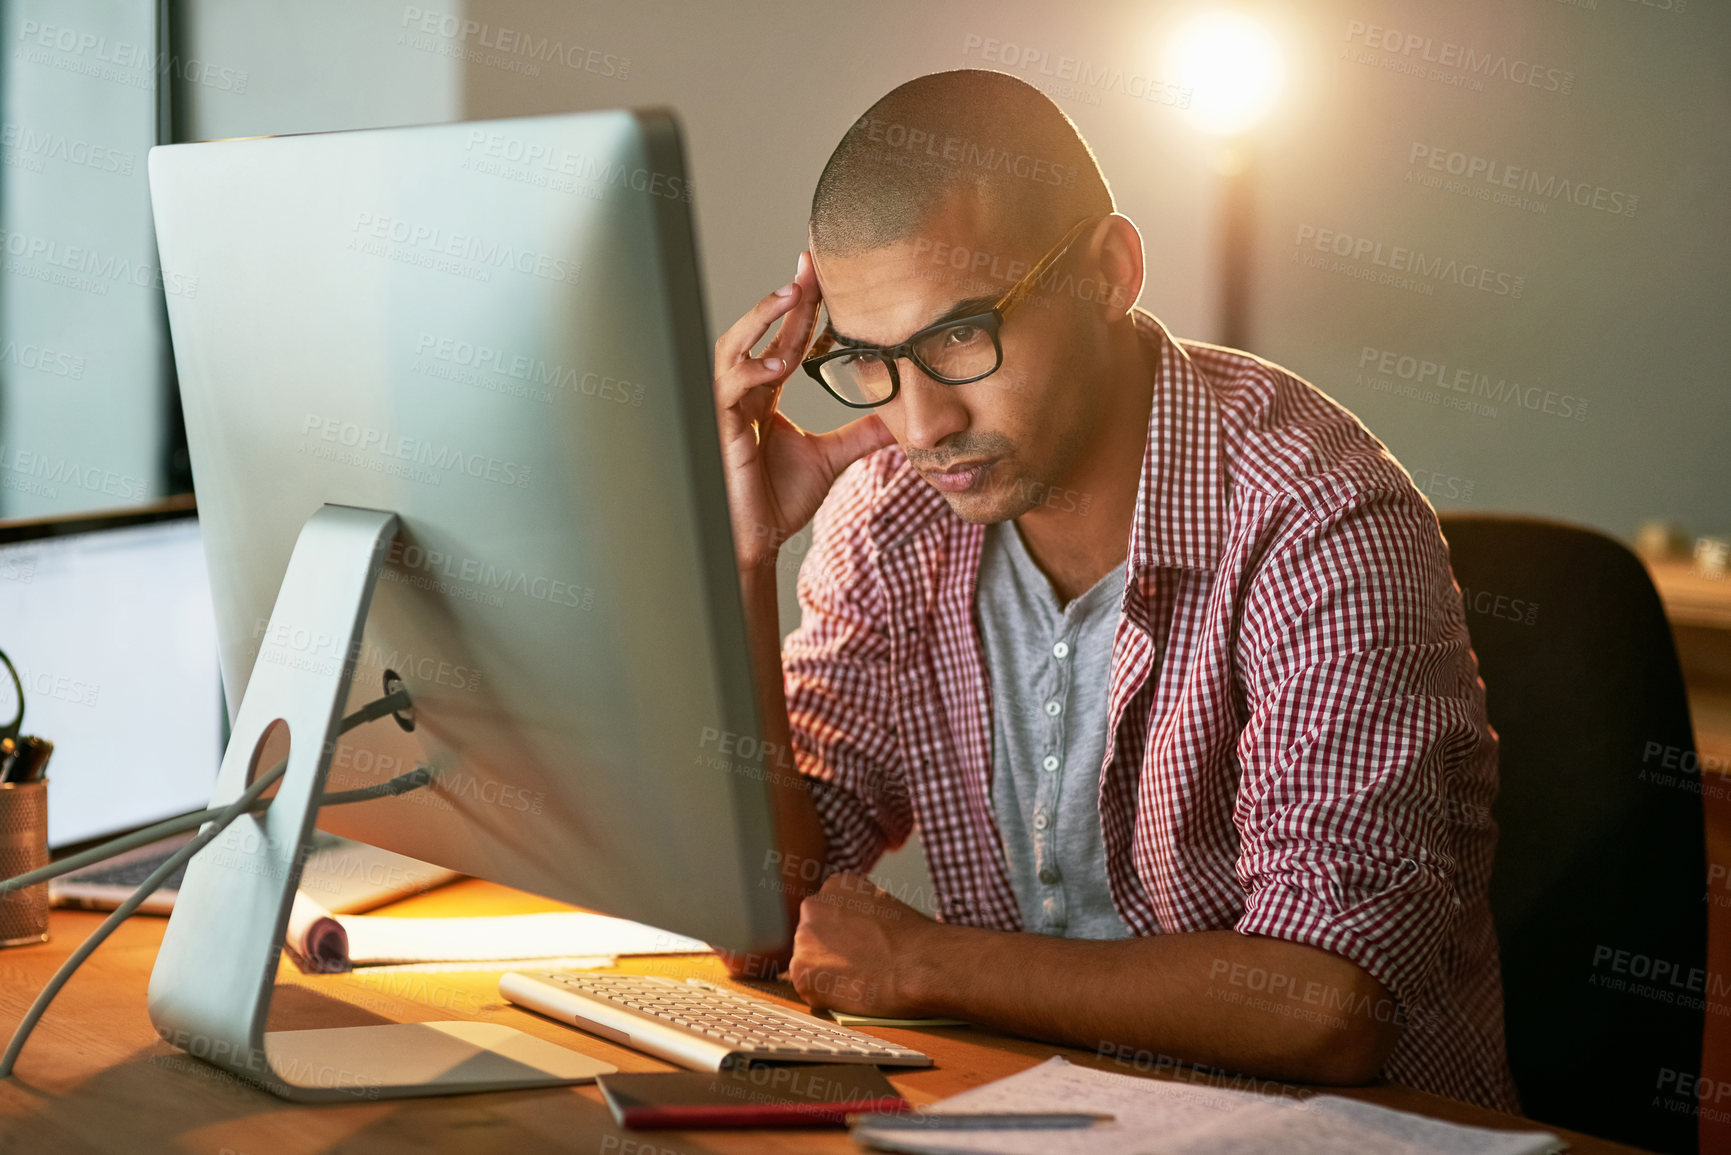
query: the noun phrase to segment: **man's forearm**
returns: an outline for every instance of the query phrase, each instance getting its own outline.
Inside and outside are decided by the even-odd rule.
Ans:
[[[781,854],[778,881],[786,897],[790,929],[797,921],[800,901],[823,881],[821,871],[804,868],[807,863],[827,861],[826,838],[806,780],[800,776],[794,764],[783,677],[776,568],[773,564],[750,567],[741,572],[742,593],[757,685],[759,712],[766,749],[783,752],[765,766]]]
[[[1010,1032],[1115,1053],[1144,1053],[1306,1082],[1349,1083],[1366,1081],[1379,1070],[1400,1032],[1395,1002],[1383,986],[1355,964],[1327,952],[1288,942],[1225,931],[1163,935],[1104,942],[934,925],[919,947],[915,996],[923,1013],[957,1017]]]

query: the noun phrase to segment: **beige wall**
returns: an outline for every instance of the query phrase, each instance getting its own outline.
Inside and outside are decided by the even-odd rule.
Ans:
[[[1305,374],[1361,416],[1444,507],[1523,511],[1585,522],[1627,539],[1646,518],[1678,518],[1692,533],[1731,532],[1731,286],[1731,67],[1731,7],[1692,0],[1526,0],[1520,3],[1429,4],[1398,0],[1312,0],[1287,6],[1305,94],[1268,143],[1258,264],[1257,350]],[[1423,58],[1466,53],[1490,61],[1481,91],[1432,78]],[[1421,287],[1363,281],[1333,267],[1336,259],[1362,273],[1395,274]],[[1470,266],[1491,270],[1482,287],[1462,285]],[[1434,275],[1436,261],[1454,262],[1458,280]],[[1315,248],[1327,228],[1330,252]],[[1423,68],[1416,77],[1388,65]]]
[[[405,5],[393,0],[180,0],[174,8],[181,17],[176,34],[183,56],[217,63],[245,74],[244,91],[186,88],[178,129],[182,139],[203,140],[240,136],[313,132],[461,120],[460,69],[454,59],[406,44],[403,23]]]

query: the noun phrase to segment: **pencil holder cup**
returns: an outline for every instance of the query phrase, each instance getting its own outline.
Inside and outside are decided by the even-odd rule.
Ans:
[[[0,784],[0,879],[9,878],[48,865],[47,824],[47,780],[20,784]],[[48,882],[44,882],[25,889],[0,894],[0,947],[40,943],[48,940],[49,910]]]

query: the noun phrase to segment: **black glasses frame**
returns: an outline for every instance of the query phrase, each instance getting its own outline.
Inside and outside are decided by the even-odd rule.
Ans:
[[[833,330],[826,324],[812,347],[820,350],[802,361],[806,373],[819,383],[831,397],[851,409],[873,409],[889,403],[899,395],[900,384],[897,361],[905,356],[931,379],[947,385],[968,384],[990,376],[1002,367],[1003,357],[1000,329],[1006,317],[1031,291],[1040,277],[1058,262],[1084,231],[1103,218],[1089,217],[1077,222],[1059,240],[1022,278],[1002,295],[988,312],[941,321],[917,331],[902,343],[890,347],[858,346],[829,347],[834,344]],[[993,366],[984,372],[964,378],[950,378],[936,371],[914,351],[915,344],[957,326],[983,329],[991,338],[995,354]],[[845,398],[825,380],[821,371],[824,363],[845,356],[871,356],[886,363],[890,378],[890,389],[882,400],[864,403]]]

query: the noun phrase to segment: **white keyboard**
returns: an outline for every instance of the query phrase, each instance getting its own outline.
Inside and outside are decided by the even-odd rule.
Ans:
[[[793,1061],[929,1067],[928,1055],[693,978],[681,983],[670,978],[582,972],[538,971],[505,973],[498,986],[504,998],[578,1028],[691,1069],[715,1071],[747,1061]]]

